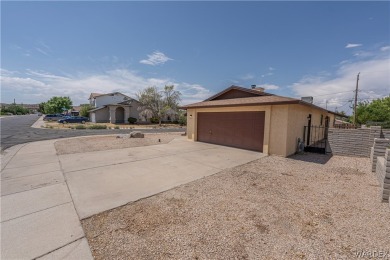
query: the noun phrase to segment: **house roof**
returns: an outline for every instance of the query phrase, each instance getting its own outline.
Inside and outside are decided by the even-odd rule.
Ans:
[[[72,106],[72,109],[70,110],[75,111],[80,111],[81,107],[82,106]]]
[[[216,94],[205,100],[206,101],[210,101],[215,99],[230,91],[235,90],[252,94],[256,96],[270,96],[274,94],[266,93],[266,92],[255,89],[250,89],[233,85],[228,88]]]
[[[92,93],[91,92],[90,97],[89,99],[94,98],[98,96],[105,95],[101,93]]]
[[[233,89],[245,91],[257,91],[255,90],[247,89],[235,86],[231,86],[231,87],[215,95],[211,98],[204,100],[206,101],[190,104],[182,107],[180,107],[184,109],[197,108],[224,107],[246,106],[253,105],[274,105],[295,104],[299,104],[312,107],[330,113],[340,116],[344,116],[342,115],[301,100],[293,98],[280,96],[258,91],[261,95],[252,97],[236,98],[229,99],[211,100],[220,95],[229,91]]]
[[[122,93],[118,92],[113,92],[111,93],[104,93],[106,94],[98,93],[91,93],[89,99],[98,97],[99,96],[111,95],[116,94],[120,94],[127,97],[132,98]]]

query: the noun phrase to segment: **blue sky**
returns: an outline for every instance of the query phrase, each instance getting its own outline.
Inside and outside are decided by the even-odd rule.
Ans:
[[[1,101],[31,103],[43,102],[54,95],[69,95],[76,105],[86,103],[90,92],[107,92],[118,91],[134,96],[139,90],[152,85],[162,87],[167,84],[174,84],[183,94],[183,104],[200,101],[234,84],[245,87],[255,84],[265,87],[268,92],[291,97],[313,96],[316,104],[332,109],[347,110],[354,93],[356,74],[361,71],[359,100],[370,100],[390,94],[390,2],[1,2]]]

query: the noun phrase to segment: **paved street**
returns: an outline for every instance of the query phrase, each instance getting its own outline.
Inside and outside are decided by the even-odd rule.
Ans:
[[[23,116],[4,117],[0,119],[1,129],[1,151],[2,151],[14,145],[37,141],[53,139],[73,137],[79,136],[94,135],[110,134],[121,133],[128,133],[130,130],[117,130],[119,129],[111,130],[62,130],[46,129],[32,128],[31,126],[39,117],[36,115],[25,115]],[[185,131],[185,128],[179,128],[175,129],[146,129],[141,131],[146,133],[167,132],[176,132]]]

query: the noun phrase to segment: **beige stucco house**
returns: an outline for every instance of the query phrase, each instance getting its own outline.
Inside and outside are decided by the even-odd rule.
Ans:
[[[129,117],[133,117],[139,120],[139,110],[138,112],[139,103],[138,101],[128,96],[118,92],[103,94],[99,93],[91,93],[89,98],[90,104],[93,108],[90,112],[90,121],[94,123],[126,123]]]
[[[191,104],[183,107],[187,112],[187,137],[191,140],[230,146],[283,156],[288,156],[295,153],[298,148],[298,137],[302,142],[306,134],[305,126],[318,126],[318,135],[326,133],[327,127],[332,127],[334,123],[336,113],[330,111],[298,99],[279,96],[267,93],[261,88],[250,89],[234,86],[232,86],[202,102]],[[317,133],[312,130],[311,136],[316,137]]]

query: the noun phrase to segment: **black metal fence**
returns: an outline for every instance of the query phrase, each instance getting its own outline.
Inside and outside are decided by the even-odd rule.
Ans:
[[[326,153],[327,140],[328,136],[328,127],[324,126],[314,126],[308,125],[310,126],[304,126],[304,130],[303,141],[305,145],[305,151],[310,152],[322,153]]]

